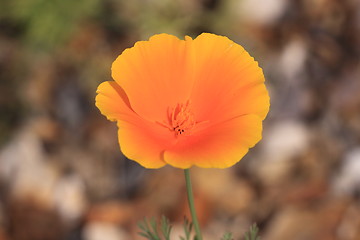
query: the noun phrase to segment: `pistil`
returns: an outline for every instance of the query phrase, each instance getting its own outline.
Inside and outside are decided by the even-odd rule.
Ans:
[[[156,122],[160,125],[167,128],[174,133],[176,137],[182,135],[186,135],[190,134],[190,130],[198,123],[195,120],[194,115],[191,110],[190,102],[188,100],[185,104],[181,103],[177,104],[174,108],[169,108],[167,113],[168,119],[162,123]]]

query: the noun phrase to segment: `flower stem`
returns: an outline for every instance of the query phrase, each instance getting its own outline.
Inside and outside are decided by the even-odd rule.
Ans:
[[[202,235],[200,229],[200,228],[197,217],[194,203],[194,199],[193,194],[191,181],[190,174],[190,169],[186,169],[184,170],[185,176],[186,185],[187,191],[189,208],[191,213],[192,220],[196,234],[196,240],[202,240]]]

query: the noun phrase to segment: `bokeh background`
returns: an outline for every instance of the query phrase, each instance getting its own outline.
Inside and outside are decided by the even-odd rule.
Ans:
[[[263,68],[271,98],[271,110],[264,124],[264,139],[240,162],[232,168],[222,170],[193,168],[192,174],[198,212],[206,240],[219,239],[225,231],[232,231],[237,239],[242,239],[243,234],[253,222],[258,222],[263,240],[360,240],[360,1],[356,0],[79,0],[0,0],[0,240],[117,240],[138,239],[136,223],[145,216],[168,216],[173,224],[173,239],[179,239],[183,216],[188,214],[183,174],[182,170],[167,167],[157,170],[148,170],[125,158],[119,151],[115,124],[107,121],[94,106],[95,91],[99,83],[110,79],[110,67],[113,60],[126,48],[157,33],[170,33],[182,38],[186,35],[194,37],[203,32],[211,32],[226,36],[244,46],[258,61]]]

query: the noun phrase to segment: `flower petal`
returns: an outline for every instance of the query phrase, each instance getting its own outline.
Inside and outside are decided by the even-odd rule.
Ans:
[[[254,114],[258,116],[263,120],[266,116],[269,110],[270,104],[270,100],[267,89],[263,83],[254,83],[253,85],[249,85],[238,89],[231,94],[227,95],[213,107],[213,114],[217,113],[222,112],[222,117],[226,118],[228,117],[245,115],[250,114]]]
[[[269,108],[269,97],[264,82],[264,77],[261,69],[256,62],[244,49],[244,48],[225,37],[207,33],[204,33],[193,40],[192,48],[196,56],[196,60],[194,64],[194,76],[195,82],[191,96],[193,109],[198,121],[203,121],[208,120],[220,122],[237,116],[249,114],[255,114],[264,120]]]
[[[130,106],[126,95],[122,88],[114,81],[108,81],[100,84],[97,91],[98,95],[96,97],[96,105],[100,110],[102,114],[112,121],[118,121],[118,135],[120,147],[124,155],[128,158],[136,161],[143,166],[147,168],[158,168],[164,166],[165,163],[162,159],[162,154],[164,150],[169,142],[164,140],[169,138],[170,132],[157,124],[151,123],[143,119],[133,112]]]
[[[95,99],[95,104],[104,116],[106,116],[109,121],[115,121],[121,119],[128,119],[136,116],[135,115],[130,106],[129,101],[125,92],[116,82],[112,81],[107,81],[102,83],[98,87],[97,91],[97,95]]]
[[[189,69],[188,53],[188,49],[187,45],[191,44],[191,39],[187,37],[187,41],[180,40],[174,36],[166,34],[160,34],[152,37],[147,41],[141,41],[136,43],[134,47],[125,50],[115,61],[112,66],[112,75],[114,79],[126,92],[132,107],[136,113],[145,118],[152,121],[162,121],[167,118],[166,114],[169,107],[185,101],[189,98],[192,84],[192,78],[187,77]]]
[[[170,138],[170,131],[167,129],[157,124],[146,121],[146,120],[139,119],[131,123],[122,121],[118,122],[118,136],[121,152],[128,158],[137,162],[141,165],[146,168],[160,168],[166,164],[163,160],[163,153],[166,148],[172,143],[167,140]]]
[[[205,128],[193,135],[188,136],[178,143],[164,152],[164,161],[175,167],[182,168],[188,168],[194,165],[205,168],[224,168],[232,166],[236,163],[247,153],[249,148],[253,147],[261,138],[262,126],[262,122],[260,117],[256,115],[245,115]]]

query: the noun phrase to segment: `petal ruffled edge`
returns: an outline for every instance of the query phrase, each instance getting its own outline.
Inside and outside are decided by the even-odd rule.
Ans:
[[[179,103],[188,100],[190,94],[193,79],[188,76],[191,69],[189,60],[190,54],[191,38],[186,37],[185,40],[181,40],[174,36],[165,33],[152,36],[148,41],[139,41],[134,46],[123,51],[112,64],[112,78],[125,90],[135,112],[142,117],[150,121],[162,121],[167,118],[166,114],[169,106],[172,107]]]
[[[141,118],[132,110],[127,96],[122,88],[115,81],[108,81],[100,84],[97,90],[96,105],[104,116],[111,121],[117,121],[118,129],[118,139],[121,152],[128,158],[137,162],[145,168],[158,168],[162,167],[166,164],[163,160],[162,154],[165,148],[164,144],[166,143],[163,138],[166,137],[162,127],[157,126],[157,124],[151,123]]]
[[[192,45],[196,61],[194,61],[194,77],[195,79],[191,97],[194,112],[198,121],[205,121],[209,119],[221,122],[242,115],[254,114],[264,119],[268,113],[269,107],[269,98],[267,90],[264,83],[265,80],[263,72],[256,61],[249,54],[243,47],[226,37],[208,33],[203,33],[193,40]]]
[[[135,161],[144,167],[153,169],[162,167],[167,164],[163,159],[163,154],[165,150],[170,145],[169,139],[171,132],[156,123],[152,123],[142,119],[139,120],[131,123],[123,121],[118,121],[118,136],[120,148],[123,154],[129,159]]]
[[[101,114],[105,116],[108,120],[112,121],[116,121],[121,119],[124,120],[130,117],[134,117],[135,115],[131,108],[129,101],[125,92],[116,82],[112,81],[106,81],[101,83],[98,87],[96,91],[97,95],[95,99],[95,103],[96,107],[100,110]]]
[[[261,140],[262,125],[262,121],[260,117],[256,115],[247,115],[238,117],[222,123],[220,123],[205,129],[194,136],[190,136],[181,143],[181,142],[164,152],[164,161],[175,167],[185,169],[194,166],[205,168],[226,168],[231,166],[241,160],[251,147]]]

